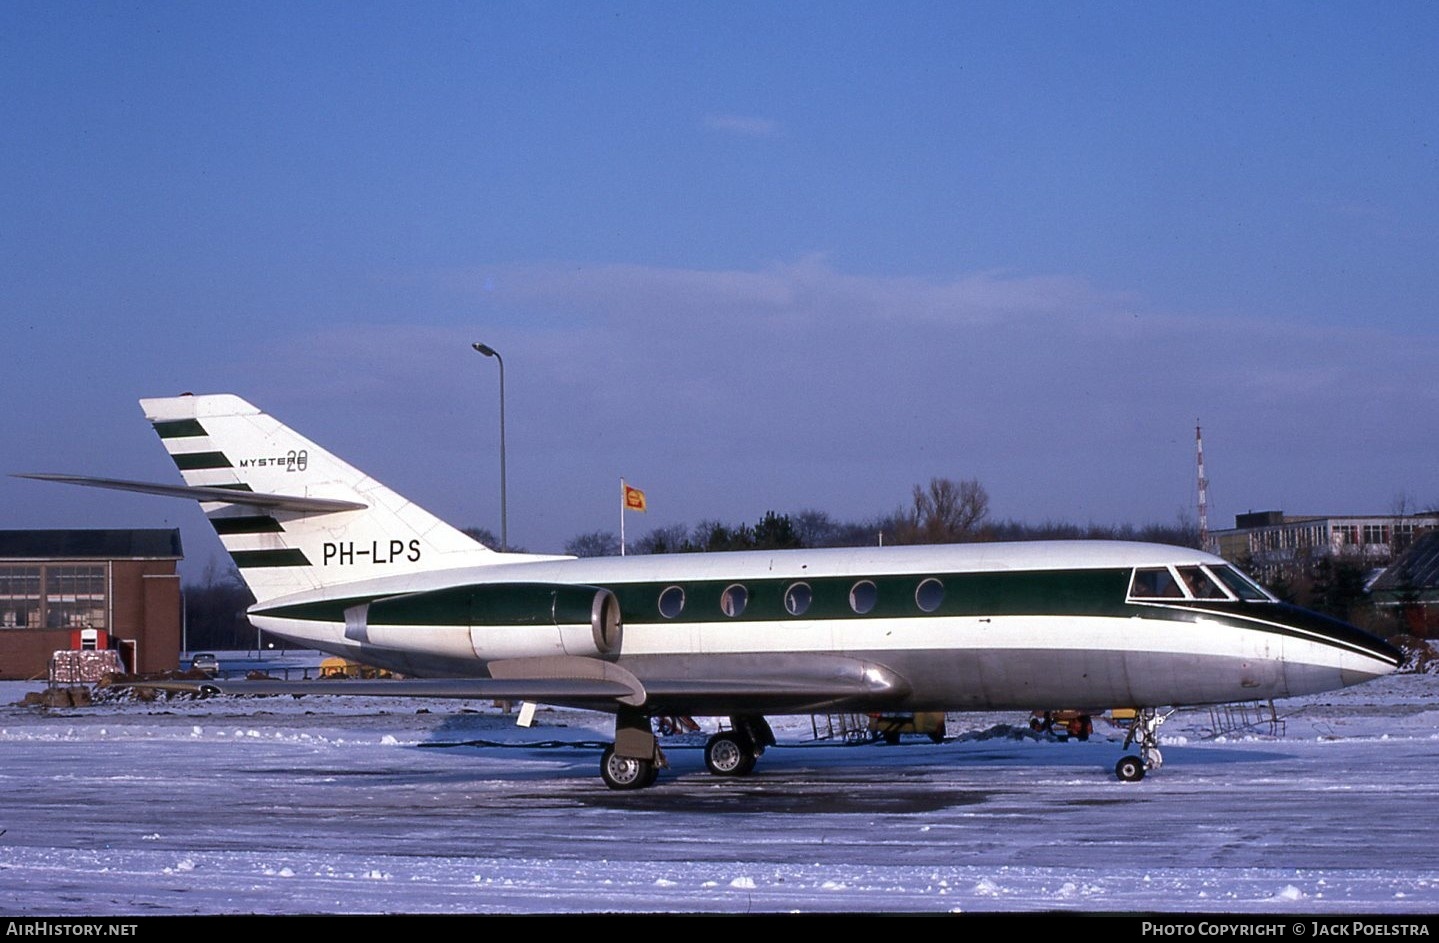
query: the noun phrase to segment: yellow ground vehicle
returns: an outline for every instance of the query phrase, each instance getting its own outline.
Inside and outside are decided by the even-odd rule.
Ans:
[[[338,657],[327,657],[320,663],[320,679],[365,679],[388,678],[392,677],[392,673],[387,670],[379,669]]]
[[[946,731],[945,712],[893,712],[891,713],[873,713],[869,715],[869,728],[872,739],[882,739],[889,744],[897,744],[903,734],[922,734],[928,736],[935,744],[944,741]]]

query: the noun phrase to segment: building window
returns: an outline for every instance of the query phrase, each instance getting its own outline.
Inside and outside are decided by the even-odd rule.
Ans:
[[[48,628],[105,628],[105,565],[70,565],[62,566],[46,565],[45,570],[46,623]]]
[[[0,565],[0,628],[96,629],[108,631],[108,564],[46,564]]]
[[[0,628],[39,628],[42,624],[41,566],[35,565],[19,565],[15,566],[0,566]]]

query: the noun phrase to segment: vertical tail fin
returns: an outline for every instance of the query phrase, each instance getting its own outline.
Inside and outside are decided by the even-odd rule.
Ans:
[[[498,562],[504,558],[389,489],[235,395],[217,394],[141,400],[141,405],[188,486],[246,493],[241,504],[201,499],[202,508],[259,602],[331,584],[429,570]],[[325,502],[346,502],[339,511],[323,506]],[[295,499],[322,499],[309,506]]]

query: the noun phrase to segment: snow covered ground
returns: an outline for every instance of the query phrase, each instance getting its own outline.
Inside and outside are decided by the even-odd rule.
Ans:
[[[537,727],[523,730],[488,704],[314,697],[130,703],[45,711],[10,706],[35,685],[0,684],[0,915],[174,915],[178,914],[955,911],[1047,910],[1419,915],[1439,912],[1439,709],[1434,676],[1401,675],[1327,695],[1280,703],[1284,731],[1208,737],[1209,711],[1176,714],[1163,728],[1166,765],[1140,784],[1119,783],[1112,774],[1122,735],[1101,724],[1088,744],[1026,738],[1019,715],[950,715],[950,741],[851,746],[812,742],[808,717],[776,723],[780,740],[748,779],[721,780],[704,772],[701,737],[664,741],[672,767],[650,791],[616,794],[599,782],[597,758],[610,732],[604,716],[541,709]]]

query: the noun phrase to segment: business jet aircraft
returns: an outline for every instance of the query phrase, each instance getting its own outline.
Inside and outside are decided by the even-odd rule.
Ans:
[[[26,476],[198,500],[257,600],[249,616],[263,630],[310,647],[412,676],[408,681],[346,682],[346,693],[525,700],[614,713],[617,733],[601,759],[601,778],[613,789],[651,786],[664,762],[650,720],[665,715],[728,716],[730,729],[711,736],[704,754],[711,773],[745,776],[774,737],[764,715],[829,711],[981,710],[1126,706],[1140,709],[1133,733],[1141,750],[1118,761],[1119,778],[1134,781],[1161,763],[1156,732],[1163,708],[1295,696],[1338,688],[1389,673],[1400,663],[1397,650],[1347,624],[1284,604],[1220,558],[1195,550],[1141,543],[1070,541],[770,551],[591,558],[504,553],[486,548],[234,395],[188,395],[140,401],[186,484],[172,485],[53,475]],[[202,686],[210,693],[312,693],[336,690],[306,683],[214,681]]]

